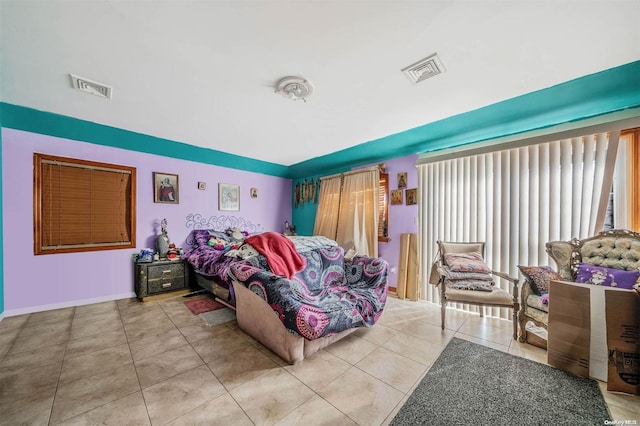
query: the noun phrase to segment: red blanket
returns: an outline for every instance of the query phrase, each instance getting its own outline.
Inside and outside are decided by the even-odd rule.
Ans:
[[[295,246],[291,240],[276,232],[268,232],[248,237],[244,241],[254,247],[256,251],[265,256],[270,267],[273,273],[279,275],[284,276],[290,279],[298,272],[304,269],[306,265],[305,259],[296,251]]]

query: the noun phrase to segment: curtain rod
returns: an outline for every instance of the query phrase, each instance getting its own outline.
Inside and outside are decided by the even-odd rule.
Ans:
[[[373,166],[361,169],[349,171],[349,172],[340,173],[322,177],[318,177],[321,182],[322,180],[345,176],[355,174],[367,172],[379,170],[380,166],[378,164],[377,166]]]

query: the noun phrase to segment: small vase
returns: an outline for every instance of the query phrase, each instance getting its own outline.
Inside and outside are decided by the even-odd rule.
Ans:
[[[165,258],[166,257],[169,250],[169,238],[167,234],[163,233],[159,235],[158,236],[155,241],[156,249],[158,253],[161,258]]]

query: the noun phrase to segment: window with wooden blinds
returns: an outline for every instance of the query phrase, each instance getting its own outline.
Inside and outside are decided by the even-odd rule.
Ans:
[[[378,209],[379,213],[378,224],[378,241],[387,242],[389,241],[388,234],[388,208],[389,186],[389,175],[386,173],[380,173],[378,200]]]
[[[35,153],[34,161],[34,254],[64,253],[129,248],[135,248],[135,196],[136,168],[46,155]]]

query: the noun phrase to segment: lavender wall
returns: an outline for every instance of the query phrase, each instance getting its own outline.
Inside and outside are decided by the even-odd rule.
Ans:
[[[291,220],[291,181],[287,179],[154,155],[3,128],[2,133],[3,214],[4,234],[4,292],[5,312],[7,316],[73,305],[133,296],[133,264],[130,257],[142,247],[152,247],[160,219],[166,218],[168,222],[168,235],[178,245],[182,245],[189,231],[185,223],[188,214],[199,214],[206,218],[213,216],[238,216],[259,225],[264,230],[281,230],[284,220]],[[137,168],[137,249],[33,256],[33,152],[132,166]],[[179,205],[153,203],[153,171],[179,174]],[[218,212],[218,183],[240,184],[241,199],[239,212]],[[248,196],[251,186],[259,189],[259,197],[254,199]],[[207,182],[206,190],[197,190],[198,181]]]
[[[388,287],[396,287],[397,283],[400,248],[400,233],[418,233],[418,209],[417,205],[406,205],[406,197],[403,192],[403,205],[389,205],[389,222],[388,233],[390,238],[390,242],[381,242],[378,244],[379,250],[379,256],[385,259],[389,263],[390,267],[388,282]],[[407,189],[417,188],[418,181],[416,165],[417,155],[412,155],[384,161],[388,175],[389,173],[389,191],[398,189],[397,174],[403,172],[407,172]]]

